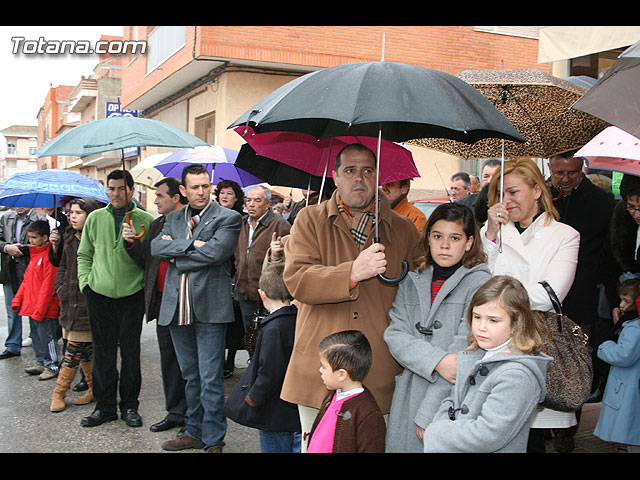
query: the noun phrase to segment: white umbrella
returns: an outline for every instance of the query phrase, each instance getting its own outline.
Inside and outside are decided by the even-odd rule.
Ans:
[[[155,165],[162,160],[169,156],[172,152],[164,153],[149,156],[129,170],[129,171],[132,176],[135,183],[151,188],[153,188],[156,183],[165,177],[162,173],[155,168]]]

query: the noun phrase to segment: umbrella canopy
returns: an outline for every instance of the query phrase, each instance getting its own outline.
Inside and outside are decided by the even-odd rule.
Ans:
[[[634,44],[623,52],[618,59],[588,92],[574,103],[571,108],[588,113],[604,120],[613,125],[618,127],[635,136],[640,137],[640,80],[640,41]]]
[[[171,154],[157,163],[156,167],[163,175],[181,178],[182,170],[187,166],[193,164],[201,164],[207,167],[210,173],[212,172],[213,164],[220,163],[224,163],[233,164],[238,155],[238,151],[219,146],[213,146],[208,145],[199,147],[183,149]]]
[[[610,126],[596,136],[576,153],[575,156],[585,158],[588,162],[590,168],[622,172],[634,175],[640,176],[640,139],[615,126]]]
[[[483,158],[500,158],[504,153],[504,157],[511,158],[522,156],[548,158],[556,154],[581,147],[609,124],[591,115],[570,108],[574,102],[588,91],[587,87],[578,83],[561,79],[545,73],[537,69],[517,69],[515,70],[467,70],[457,74],[460,78],[477,89],[505,116],[526,139],[527,143],[517,143],[507,139],[503,142],[493,138],[481,140],[472,145],[453,140],[430,138],[415,140],[408,143],[452,154],[464,159]]]
[[[336,157],[345,146],[355,143],[361,143],[370,148],[373,152],[377,151],[378,139],[373,137],[359,136],[342,136],[319,140],[310,135],[296,132],[270,132],[255,134],[252,127],[239,126],[234,129],[252,148],[258,155],[276,160],[318,177],[329,176],[334,169]],[[381,162],[379,176],[381,185],[396,181],[420,177],[410,150],[393,142],[381,140],[380,145],[380,157],[385,160]]]
[[[238,156],[239,151],[220,146],[208,146],[181,150],[170,155],[155,164],[155,168],[164,176],[171,176],[181,179],[183,169],[190,165],[197,164],[203,165],[212,177],[212,182],[216,184],[223,180],[231,180],[237,182],[241,187],[262,183],[263,180],[235,166],[234,163]]]
[[[382,138],[399,143],[413,138],[442,137],[470,143],[486,137],[496,137],[519,141],[525,140],[488,100],[463,81],[444,72],[403,63],[381,61],[344,64],[309,73],[282,86],[260,101],[231,124],[229,128],[242,125],[253,127],[255,133],[282,131],[294,131],[309,134],[319,139],[341,136],[364,136],[377,137],[381,129]]]
[[[165,177],[160,171],[155,168],[155,164],[172,154],[170,153],[163,153],[149,156],[129,170],[135,183],[151,188],[153,188],[156,183]]]
[[[336,189],[332,177],[325,177],[323,186],[323,177],[315,176],[286,164],[273,159],[261,156],[256,153],[248,143],[244,143],[241,147],[237,158],[235,162],[236,166],[254,175],[262,180],[272,186],[280,186],[319,191],[322,187],[325,191],[332,192]]]
[[[264,180],[233,164],[219,163],[213,167],[212,183],[217,184],[224,180],[230,180],[236,182],[239,186],[244,187],[264,183]]]
[[[112,150],[134,147],[152,146],[165,147],[193,147],[207,144],[204,141],[179,128],[161,121],[143,118],[122,116],[115,116],[82,124],[55,137],[38,150],[37,155],[41,157],[65,155],[80,157]]]
[[[59,169],[51,169],[26,172],[18,172],[0,183],[0,205],[11,206],[40,207],[53,207],[58,205],[60,200],[63,196],[84,197],[91,197],[103,203],[110,203],[106,189],[99,181],[75,172]]]

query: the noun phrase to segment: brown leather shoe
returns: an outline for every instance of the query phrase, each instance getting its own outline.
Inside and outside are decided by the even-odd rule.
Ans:
[[[221,446],[216,446],[212,447],[208,450],[207,449],[207,453],[223,453],[222,448]]]
[[[192,438],[185,433],[177,435],[173,440],[166,441],[162,445],[162,449],[169,451],[178,451],[186,449],[201,449],[205,447],[205,444],[201,440],[197,440]]]

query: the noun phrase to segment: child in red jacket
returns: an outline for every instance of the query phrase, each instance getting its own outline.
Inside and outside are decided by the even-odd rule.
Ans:
[[[12,302],[12,309],[21,315],[29,317],[33,349],[37,360],[37,365],[24,370],[31,375],[39,375],[39,380],[45,380],[56,377],[58,373],[58,358],[56,349],[55,332],[59,311],[59,304],[58,297],[54,295],[54,286],[57,270],[49,261],[49,250],[51,246],[49,239],[50,230],[48,221],[40,220],[29,225],[27,233],[30,244],[29,250],[30,260],[22,282]]]

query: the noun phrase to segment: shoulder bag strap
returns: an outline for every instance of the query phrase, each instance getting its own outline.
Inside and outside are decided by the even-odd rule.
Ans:
[[[562,334],[562,324],[563,316],[562,305],[555,292],[549,284],[545,281],[541,281],[540,284],[544,287],[550,298],[555,311],[558,323],[558,331]]]

